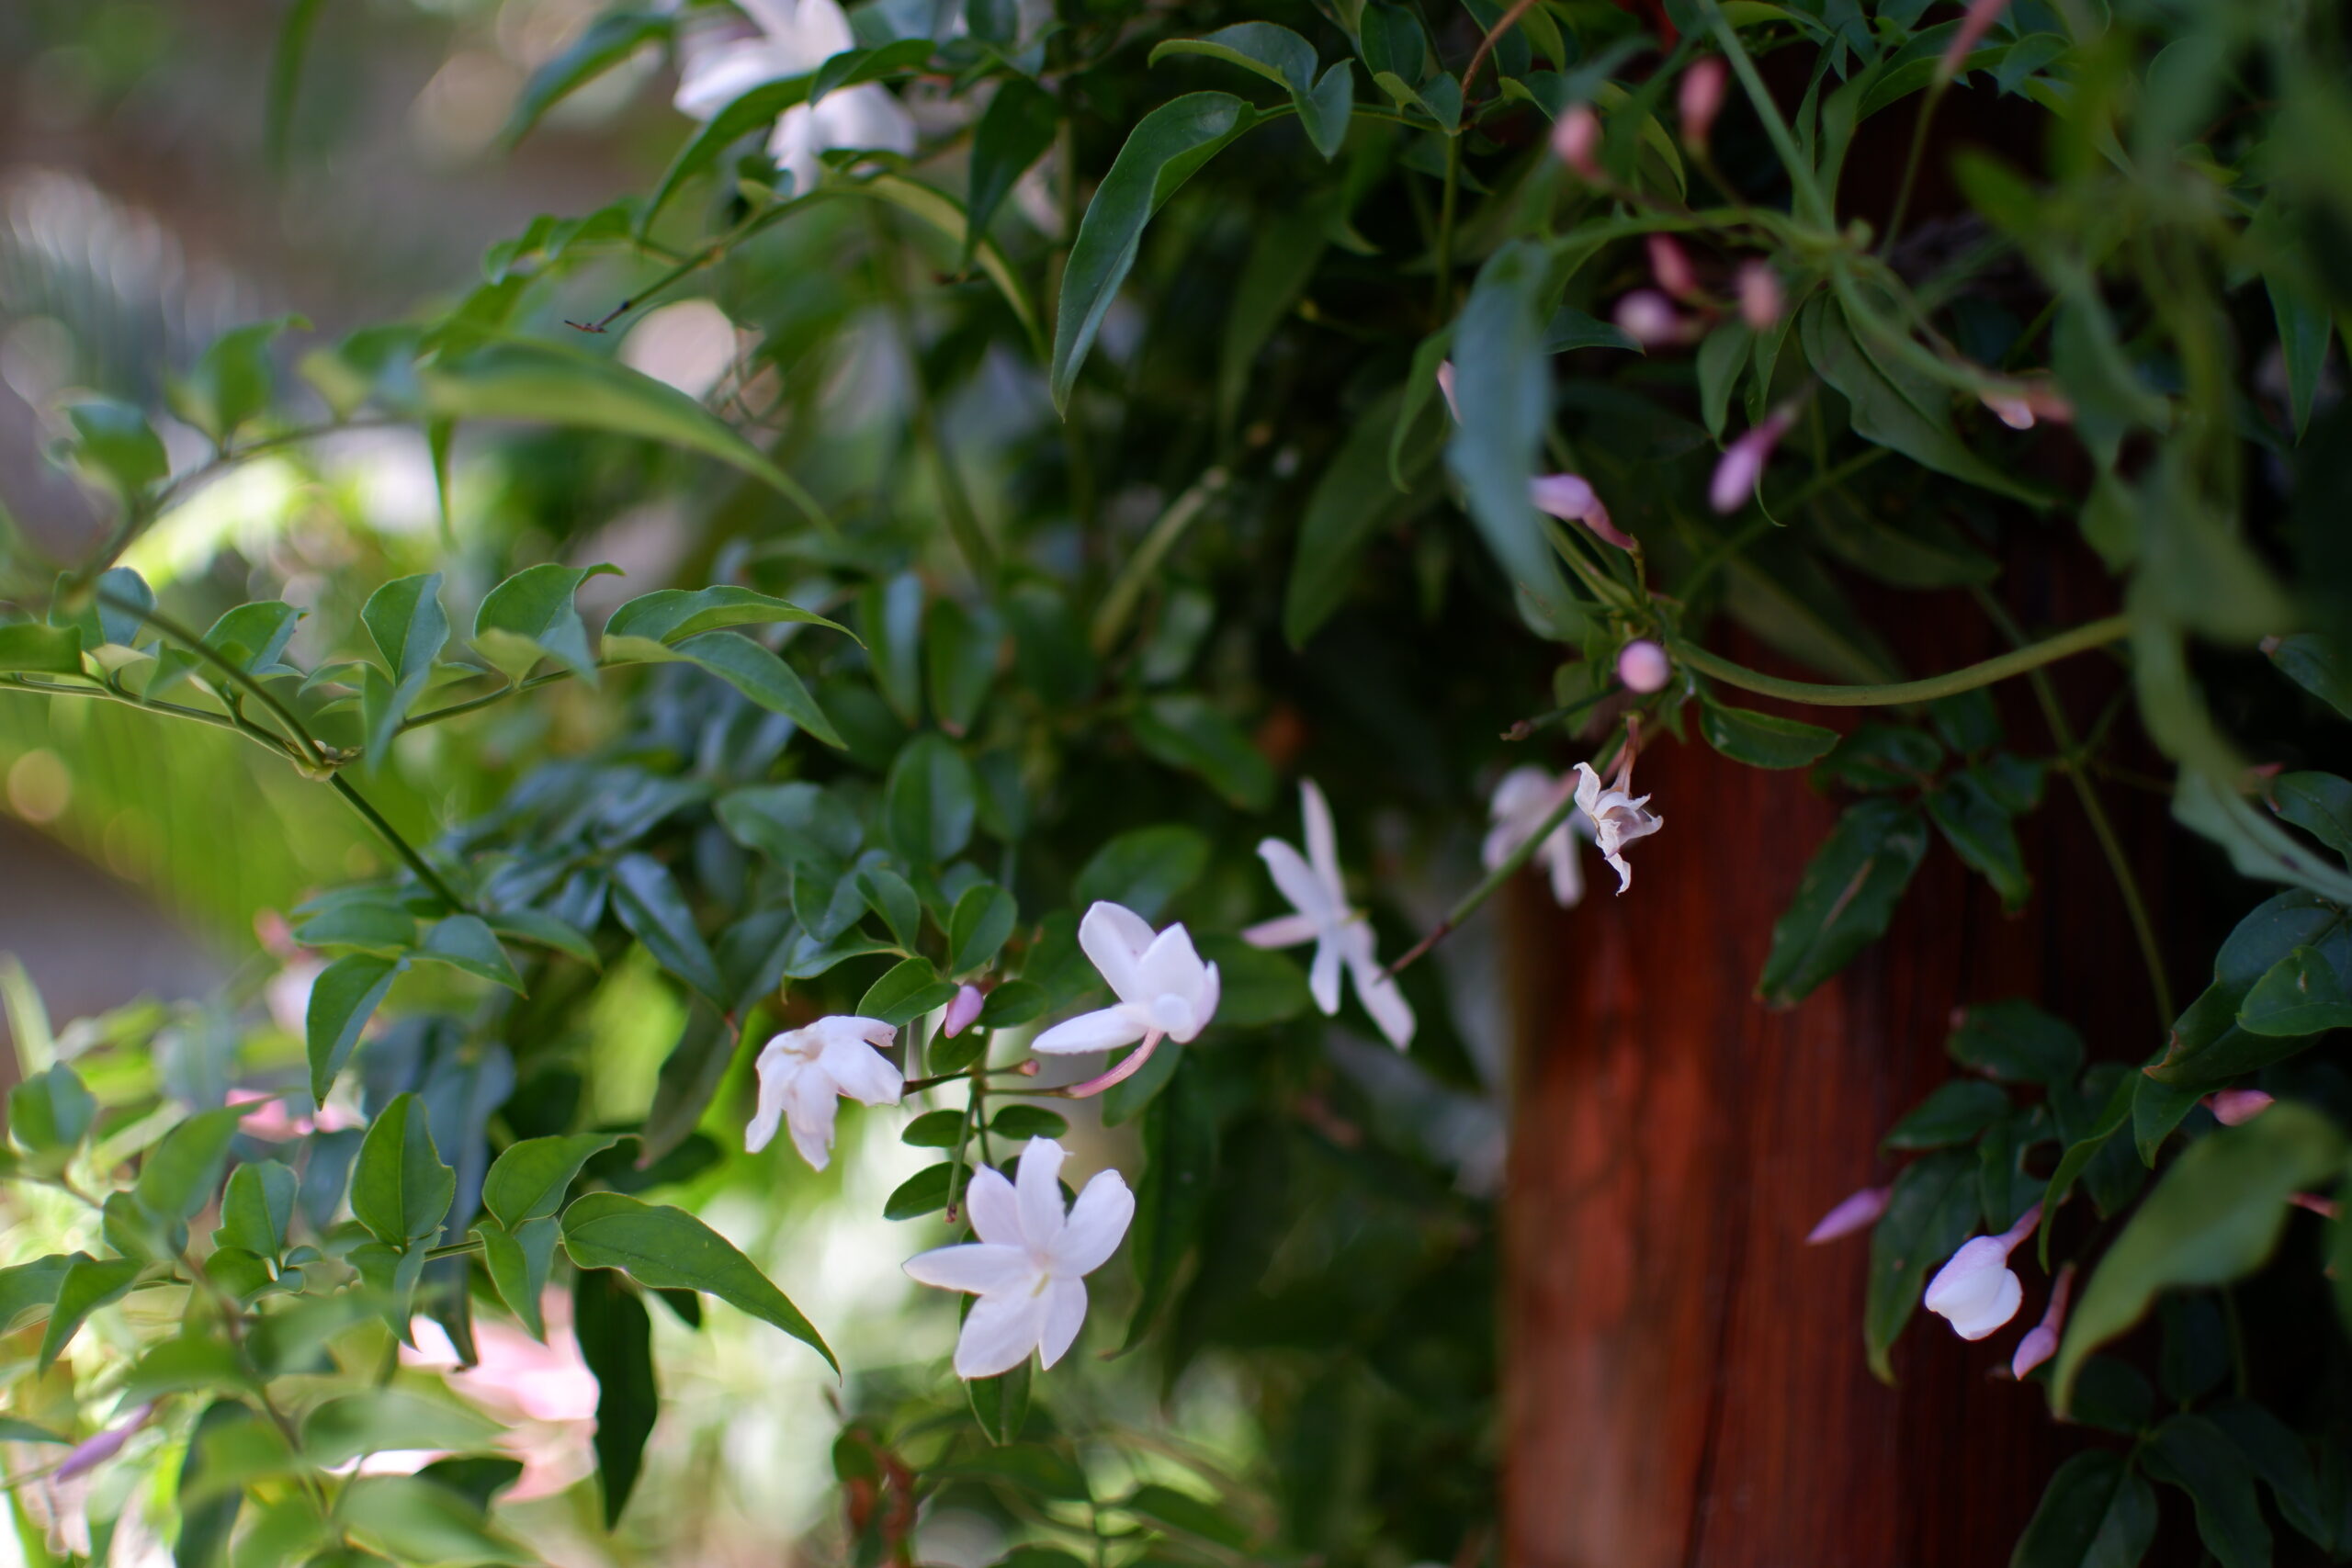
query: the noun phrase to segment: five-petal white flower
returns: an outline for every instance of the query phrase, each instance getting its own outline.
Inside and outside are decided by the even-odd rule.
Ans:
[[[2022,1300],[2022,1282],[2007,1266],[2008,1255],[2032,1233],[2042,1214],[2038,1202],[2009,1230],[1998,1235],[1974,1237],[1958,1249],[1928,1285],[1923,1300],[1928,1310],[1947,1318],[1959,1337],[1973,1342],[1989,1336],[2013,1318]]]
[[[1065,1213],[1057,1181],[1066,1151],[1053,1139],[1035,1137],[1026,1145],[1018,1160],[1015,1181],[986,1167],[974,1171],[966,1202],[977,1242],[937,1248],[908,1260],[904,1270],[918,1282],[978,1296],[963,1323],[955,1356],[955,1371],[965,1379],[988,1378],[1012,1371],[1035,1349],[1049,1369],[1069,1349],[1083,1323],[1089,1302],[1082,1277],[1102,1265],[1116,1250],[1132,1220],[1136,1201],[1116,1169],[1095,1174]]]
[[[1481,862],[1490,872],[1499,867],[1536,833],[1574,790],[1576,782],[1571,775],[1555,775],[1538,766],[1527,765],[1510,770],[1498,782],[1490,801],[1490,828],[1481,847]],[[1591,820],[1577,808],[1538,843],[1532,859],[1546,871],[1555,903],[1564,908],[1579,903],[1584,888],[1575,837],[1594,835]]]
[[[1135,911],[1106,900],[1091,905],[1080,925],[1079,944],[1118,998],[1113,1006],[1070,1019],[1046,1030],[1032,1042],[1033,1052],[1068,1055],[1108,1050],[1140,1042],[1143,1046],[1103,1077],[1064,1091],[1077,1097],[1101,1091],[1140,1067],[1163,1035],[1188,1043],[1209,1023],[1217,1007],[1221,989],[1216,964],[1204,963],[1181,922],[1157,933]]]
[[[1279,891],[1293,904],[1295,912],[1247,928],[1242,940],[1260,949],[1283,948],[1313,941],[1317,945],[1310,970],[1310,991],[1319,1010],[1328,1016],[1339,1011],[1342,964],[1352,977],[1358,998],[1382,1033],[1399,1050],[1410,1044],[1416,1017],[1394,978],[1381,972],[1368,918],[1349,907],[1337,854],[1335,827],[1327,801],[1313,780],[1301,781],[1306,853],[1287,842],[1269,836],[1257,846]]]
[[[773,1139],[780,1122],[788,1123],[794,1145],[813,1168],[822,1170],[829,1164],[839,1097],[846,1096],[869,1105],[898,1104],[903,1092],[903,1074],[877,1051],[893,1043],[896,1029],[881,1020],[840,1014],[772,1037],[757,1058],[758,1096],[755,1114],[745,1131],[746,1152],[758,1153]]]
[[[674,107],[693,118],[708,120],[753,87],[814,71],[831,57],[856,47],[849,22],[838,0],[736,0],[759,30],[755,36],[722,39],[704,29],[689,30],[681,42],[682,70]],[[868,83],[831,92],[814,106],[804,103],[786,110],[772,133],[769,152],[791,175],[796,197],[814,189],[819,177],[818,153],[836,148],[913,153],[915,125],[899,101],[878,84]]]
[[[1594,824],[1597,847],[1620,877],[1620,895],[1630,886],[1631,872],[1621,852],[1626,843],[1657,831],[1663,824],[1663,818],[1644,809],[1649,795],[1635,797],[1629,795],[1633,752],[1629,747],[1606,787],[1588,762],[1576,763],[1577,778],[1574,795],[1581,810]]]

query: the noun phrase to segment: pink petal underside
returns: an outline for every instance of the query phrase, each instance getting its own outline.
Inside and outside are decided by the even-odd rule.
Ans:
[[[1080,923],[1079,941],[1082,951],[1123,1001],[1142,999],[1136,992],[1136,964],[1154,939],[1150,925],[1132,910],[1107,901],[1098,901],[1090,908]]]

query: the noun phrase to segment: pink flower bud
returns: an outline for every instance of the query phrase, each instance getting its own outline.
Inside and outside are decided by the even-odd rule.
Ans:
[[[1614,526],[1607,510],[1589,483],[1578,475],[1564,473],[1540,477],[1530,482],[1531,502],[1540,511],[1561,519],[1580,522],[1600,538],[1622,549],[1634,549],[1636,541]]]
[[[2020,1341],[2012,1356],[2011,1375],[2022,1381],[2032,1370],[2053,1356],[2059,1344],[2075,1270],[2071,1263],[2061,1269],[2052,1285],[2052,1295],[2043,1317]]]
[[[974,986],[967,984],[960,987],[946,1007],[942,1032],[945,1037],[954,1038],[968,1027],[978,1018],[985,1001],[984,994]]]
[[[1650,694],[1663,689],[1672,678],[1671,663],[1665,650],[1656,641],[1639,639],[1626,645],[1621,651],[1617,664],[1618,678],[1626,688],[1638,694]]]
[[[1435,378],[1451,414],[1455,422],[1460,423],[1460,412],[1455,391],[1455,380],[1454,370],[1451,361],[1447,359],[1441,362],[1435,373]]]
[[[1602,128],[1596,113],[1589,106],[1580,105],[1570,107],[1555,124],[1551,141],[1553,152],[1569,168],[1589,183],[1602,183],[1605,177],[1595,157],[1601,140]]]
[[[2024,395],[1987,391],[1980,395],[1980,400],[2006,425],[2014,430],[2030,430],[2037,424],[2036,415],[2030,400]]]
[[[1885,1187],[1868,1187],[1854,1192],[1824,1215],[1805,1237],[1807,1245],[1818,1245],[1851,1235],[1873,1224],[1886,1210],[1892,1189]]]
[[[1737,272],[1738,306],[1743,321],[1754,331],[1762,333],[1777,324],[1785,310],[1785,294],[1777,274],[1769,263],[1752,259],[1742,264]]]
[[[1643,348],[1677,344],[1688,337],[1687,326],[1668,298],[1654,289],[1640,289],[1629,293],[1619,300],[1614,314],[1615,324]]]
[[[2022,1282],[2007,1266],[2008,1255],[2029,1236],[2040,1222],[2042,1207],[2037,1202],[2011,1229],[1997,1236],[1979,1236],[1962,1245],[1943,1266],[1926,1289],[1922,1303],[1932,1312],[1946,1317],[1961,1338],[1974,1341],[1987,1337],[2013,1318],[2022,1300]]]
[[[1959,28],[1938,66],[1937,80],[1947,84],[1959,74],[1969,56],[2007,7],[2009,0],[1972,0]]]
[[[115,1457],[129,1440],[151,1417],[154,1406],[151,1404],[139,1407],[127,1421],[83,1441],[69,1451],[53,1473],[52,1480],[59,1482],[70,1481],[93,1470]]]
[[[1645,245],[1654,279],[1662,290],[1678,299],[1690,299],[1699,293],[1694,273],[1687,254],[1678,242],[1665,233],[1653,233],[1645,236]]]
[[[2332,1222],[2337,1218],[2339,1211],[2336,1201],[2314,1193],[2301,1192],[2291,1195],[2290,1201],[2295,1206],[2314,1213]]]
[[[1678,105],[1683,145],[1702,154],[1708,146],[1712,126],[1723,104],[1727,73],[1722,57],[1710,55],[1701,58],[1686,70],[1678,85]]]
[[[1774,447],[1792,423],[1793,412],[1783,407],[1735,440],[1720,458],[1710,485],[1710,504],[1718,513],[1728,514],[1742,509],[1752,497]]]
[[[2258,1116],[2274,1103],[2274,1097],[2257,1089],[2224,1089],[2207,1096],[2204,1102],[2217,1119],[2225,1126],[2238,1126]]]

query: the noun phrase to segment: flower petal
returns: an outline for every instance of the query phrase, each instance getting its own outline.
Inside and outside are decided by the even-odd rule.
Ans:
[[[1012,1183],[998,1170],[981,1165],[973,1170],[965,1199],[966,1213],[981,1242],[1017,1247],[1023,1247],[1016,1194]]]
[[[932,1249],[907,1260],[902,1268],[917,1282],[933,1287],[973,1293],[1029,1293],[1036,1286],[1039,1271],[1036,1262],[1023,1247],[986,1243],[956,1245]]]
[[[1023,1149],[1017,1163],[1014,1179],[1020,1228],[1024,1245],[1039,1258],[1048,1258],[1066,1227],[1066,1211],[1060,1192],[1058,1173],[1067,1153],[1055,1139],[1033,1136]]]
[[[1301,913],[1322,924],[1330,924],[1340,918],[1344,906],[1329,891],[1305,856],[1295,847],[1283,840],[1270,837],[1261,841],[1257,849],[1280,893]]]
[[[899,1070],[861,1038],[830,1040],[823,1048],[818,1064],[833,1080],[840,1093],[869,1105],[897,1104],[902,1099],[903,1077]]]
[[[1360,924],[1351,930],[1362,934],[1348,946],[1347,958],[1359,1000],[1389,1043],[1401,1051],[1409,1045],[1417,1025],[1414,1013],[1395,977],[1383,975],[1375,955],[1370,928]]]
[[[1564,908],[1575,907],[1581,899],[1584,885],[1574,834],[1565,826],[1554,831],[1537,852],[1548,870],[1553,895],[1557,906]]]
[[[821,1067],[811,1066],[791,1078],[784,1093],[786,1119],[795,1145],[814,1169],[822,1170],[827,1168],[833,1141],[839,1100],[832,1080]]]
[[[1295,912],[1245,928],[1241,934],[1242,940],[1250,945],[1262,949],[1279,949],[1299,944],[1313,940],[1320,928],[1318,922],[1306,914]]]
[[[1049,1370],[1070,1348],[1082,1326],[1088,1308],[1088,1293],[1081,1280],[1072,1278],[1057,1278],[1043,1293],[1044,1314],[1039,1340],[1041,1366]]]
[[[745,1130],[746,1153],[760,1153],[771,1142],[785,1114],[786,1088],[805,1065],[804,1060],[785,1048],[779,1037],[771,1040],[760,1054],[755,1066],[758,1086],[755,1113]]]
[[[1111,1049],[1139,1041],[1149,1030],[1148,1021],[1129,1004],[1123,1004],[1084,1014],[1051,1027],[1032,1040],[1031,1051],[1045,1054],[1077,1054]]]
[[[1107,1168],[1091,1179],[1069,1210],[1068,1220],[1052,1251],[1049,1267],[1057,1278],[1082,1276],[1101,1267],[1115,1251],[1131,1223],[1136,1203],[1119,1171]]]
[[[1079,940],[1082,951],[1123,1001],[1148,999],[1140,996],[1135,965],[1155,938],[1149,924],[1129,908],[1106,901],[1098,901],[1090,908],[1080,923]]]
[[[1342,874],[1337,856],[1335,829],[1330,809],[1319,787],[1310,779],[1301,780],[1302,808],[1306,859],[1318,881],[1323,885],[1332,904],[1343,908],[1346,902]]]
[[[1148,1006],[1170,995],[1190,1001],[1198,995],[1204,978],[1204,966],[1185,927],[1179,922],[1159,932],[1137,963],[1137,976],[1144,993],[1136,999]]]
[[[1326,932],[1318,943],[1311,964],[1309,981],[1310,992],[1318,1010],[1327,1016],[1335,1015],[1339,1010],[1340,995],[1342,951],[1337,932]]]
[[[961,1378],[975,1379],[997,1376],[1019,1367],[1038,1344],[1043,1333],[1046,1308],[1045,1294],[981,1295],[972,1305],[964,1322],[954,1358],[955,1370]]]

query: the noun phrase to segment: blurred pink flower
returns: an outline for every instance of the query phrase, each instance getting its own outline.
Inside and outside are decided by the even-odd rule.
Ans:
[[[305,1035],[308,1005],[311,988],[325,964],[314,956],[300,955],[288,959],[282,968],[264,984],[264,1001],[273,1021],[280,1031],[300,1039]]]
[[[2041,1204],[2036,1203],[2007,1231],[1996,1236],[1981,1236],[1965,1243],[1944,1265],[1926,1289],[1923,1303],[1932,1312],[1946,1317],[1962,1338],[1973,1341],[1985,1337],[2012,1319],[2022,1301],[2022,1283],[2007,1265],[2008,1255],[2030,1235],[2041,1218]]]
[[[1753,331],[1761,333],[1777,324],[1785,310],[1785,294],[1778,275],[1770,263],[1756,258],[1741,263],[1736,275],[1739,310],[1743,320]]]
[[[1806,1245],[1818,1245],[1843,1237],[1871,1226],[1885,1213],[1892,1189],[1885,1187],[1867,1187],[1858,1190],[1838,1203],[1820,1219],[1805,1237]]]
[[[1614,526],[1608,511],[1590,484],[1578,475],[1563,473],[1539,477],[1531,481],[1530,495],[1533,506],[1553,517],[1580,522],[1602,540],[1623,549],[1634,549],[1636,541]]]
[[[2007,389],[1982,393],[1979,400],[2007,426],[2020,431],[2033,428],[2041,418],[2060,423],[2071,423],[2074,407],[2044,377],[2033,378]]]
[[[1722,57],[1711,55],[1700,58],[1685,71],[1678,85],[1678,106],[1682,142],[1692,151],[1703,153],[1708,146],[1712,128],[1724,101],[1727,71]]]
[[[2314,1193],[2300,1192],[2291,1195],[2289,1201],[2292,1204],[2333,1222],[2339,1214],[2339,1205],[2333,1200]]]
[[[2225,1126],[2238,1126],[2266,1111],[2275,1101],[2273,1096],[2256,1089],[2224,1089],[2207,1095],[2204,1102],[2218,1120]]]
[[[1686,342],[1690,334],[1690,326],[1667,296],[1654,289],[1636,289],[1620,299],[1614,311],[1614,323],[1638,344],[1645,348],[1673,345]]]
[[[1605,176],[1595,157],[1601,139],[1601,125],[1596,113],[1589,106],[1577,105],[1560,116],[1552,131],[1551,145],[1555,155],[1582,178],[1592,183],[1601,183]]]
[[[1490,828],[1482,844],[1481,862],[1490,871],[1498,869],[1532,837],[1575,791],[1574,775],[1553,775],[1541,767],[1530,765],[1510,770],[1498,783],[1490,799]],[[1574,810],[1537,846],[1532,861],[1545,869],[1555,903],[1564,908],[1579,903],[1584,889],[1574,835],[1593,836],[1592,823],[1578,810]]]
[[[2061,1269],[2053,1283],[2050,1301],[2041,1322],[2020,1340],[2012,1357],[2011,1369],[2014,1377],[2022,1380],[2030,1371],[2051,1358],[2057,1350],[2075,1270],[2070,1263]]]
[[[1663,689],[1671,679],[1672,668],[1668,655],[1657,642],[1646,639],[1638,639],[1628,644],[1621,650],[1617,663],[1618,679],[1630,690],[1643,694],[1654,693]]]
[[[1645,236],[1645,246],[1654,280],[1662,291],[1678,299],[1690,299],[1699,293],[1695,274],[1687,254],[1677,241],[1665,233],[1653,233]]]
[[[1793,410],[1782,407],[1735,440],[1720,459],[1711,480],[1709,497],[1712,508],[1724,515],[1741,510],[1753,497],[1770,455],[1793,421]]]
[[[258,1104],[263,1107],[241,1118],[240,1130],[265,1142],[285,1142],[308,1135],[316,1131],[333,1132],[360,1124],[355,1116],[333,1103],[319,1109],[314,1115],[299,1113],[288,1110],[288,1096],[308,1102],[308,1093],[297,1090],[270,1093],[243,1088],[228,1089],[224,1099],[229,1106]]]
[[[558,1494],[594,1471],[591,1443],[600,1387],[580,1353],[571,1327],[569,1295],[551,1290],[542,1302],[548,1339],[542,1344],[518,1326],[497,1319],[477,1319],[473,1326],[479,1365],[461,1371],[455,1348],[438,1324],[420,1316],[411,1323],[416,1348],[401,1348],[403,1365],[441,1372],[450,1388],[509,1427],[503,1446],[524,1463],[524,1472],[507,1497],[518,1501]],[[439,1455],[418,1454],[413,1469]]]
[[[1455,377],[1451,359],[1442,360],[1436,370],[1435,378],[1451,414],[1456,423],[1460,423],[1460,412],[1455,392]]]

